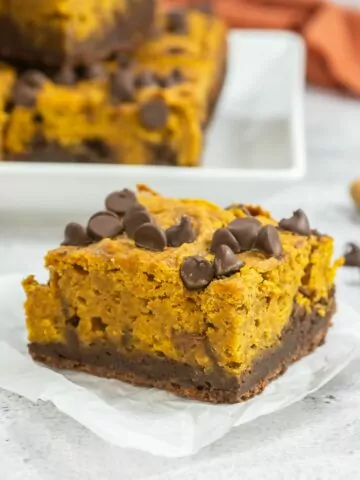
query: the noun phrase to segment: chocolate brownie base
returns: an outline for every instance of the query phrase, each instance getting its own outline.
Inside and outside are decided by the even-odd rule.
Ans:
[[[334,302],[323,318],[314,313],[309,314],[301,307],[295,305],[289,322],[282,335],[280,345],[267,351],[263,356],[255,361],[251,369],[239,377],[231,376],[218,366],[211,350],[207,348],[209,357],[213,362],[213,368],[211,373],[195,367],[178,363],[162,357],[154,357],[140,353],[122,353],[111,348],[100,347],[83,348],[79,345],[75,328],[69,327],[67,344],[29,344],[29,351],[34,359],[57,368],[83,371],[97,376],[118,379],[135,385],[160,388],[188,398],[215,403],[234,403],[246,400],[262,392],[269,382],[285,372],[289,365],[310,353],[324,342],[335,309]]]
[[[104,24],[102,32],[100,24],[97,34],[82,41],[73,40],[64,37],[66,33],[50,29],[43,29],[43,37],[48,39],[47,45],[39,46],[24,34],[16,23],[6,16],[0,16],[0,54],[4,59],[20,61],[31,64],[32,68],[37,65],[41,67],[45,65],[50,66],[60,66],[69,61],[73,65],[86,65],[95,61],[103,59],[117,50],[133,50],[140,42],[153,33],[156,9],[153,0],[148,0],[139,2],[131,2],[128,7],[126,17],[119,13],[113,26],[106,28]],[[67,43],[72,46],[71,54],[64,48]]]

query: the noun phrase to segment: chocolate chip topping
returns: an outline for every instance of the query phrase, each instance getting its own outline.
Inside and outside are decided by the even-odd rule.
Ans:
[[[188,257],[183,261],[180,271],[180,275],[183,282],[185,286],[188,290],[195,290],[203,288],[210,284],[214,277],[214,269],[212,264],[204,258],[200,256],[194,256]]]
[[[216,230],[213,236],[210,248],[210,251],[215,254],[221,245],[225,245],[229,247],[232,251],[236,253],[240,252],[240,247],[238,242],[232,233],[228,229],[222,228],[218,228],[220,229]]]
[[[146,128],[150,130],[160,129],[166,126],[170,112],[169,108],[163,99],[157,98],[149,101],[143,104],[140,109],[139,114],[142,125]]]
[[[105,203],[106,209],[119,215],[124,215],[129,208],[133,206],[137,201],[135,193],[127,189],[122,189],[124,190],[114,192],[109,195],[106,199]]]
[[[131,102],[134,100],[135,86],[135,80],[131,69],[122,69],[113,74],[111,78],[111,95],[114,102]]]
[[[183,82],[183,76],[181,70],[177,68],[174,68],[168,75],[163,77],[159,77],[158,81],[161,87],[165,88],[169,88],[173,86],[177,85]]]
[[[85,246],[93,242],[92,241],[87,234],[86,229],[81,225],[77,223],[69,223],[65,228],[63,245],[70,246]]]
[[[183,216],[181,219],[180,224],[171,227],[166,230],[167,244],[172,247],[179,247],[186,243],[193,243],[196,238],[196,232],[192,226],[191,221],[189,217]]]
[[[215,273],[216,277],[227,276],[233,274],[237,272],[244,266],[244,262],[239,259],[228,245],[222,245],[217,248],[214,263]]]
[[[68,65],[64,65],[60,70],[55,76],[54,79],[55,83],[68,86],[71,86],[76,84],[77,78],[76,72],[74,68]]]
[[[146,211],[145,207],[141,206],[137,204],[130,208],[126,213],[124,219],[124,226],[126,233],[128,237],[133,239],[135,235],[136,230],[142,225],[148,223],[152,223],[152,218],[150,214]]]
[[[149,223],[145,223],[138,228],[135,232],[134,239],[136,246],[149,250],[154,251],[162,251],[166,248],[167,241],[165,233],[161,228],[153,224]]]
[[[179,34],[186,34],[188,29],[186,12],[184,10],[180,9],[176,9],[169,12],[167,18],[167,30],[172,33]]]
[[[260,221],[254,218],[239,218],[232,221],[227,227],[236,239],[239,245],[241,251],[246,251],[252,248],[258,234],[261,229],[261,225]]]
[[[265,253],[273,256],[278,257],[282,254],[282,246],[280,236],[278,230],[274,226],[270,225],[265,225],[260,231],[256,239],[255,243],[254,248],[259,250]]]
[[[123,232],[123,224],[120,218],[115,214],[111,212],[106,211],[102,211],[93,215],[89,220],[87,229],[89,235],[95,240],[100,240],[104,238],[111,238],[116,236]]]
[[[13,88],[12,95],[12,100],[15,105],[31,108],[36,105],[37,96],[39,91],[47,80],[48,80],[46,76],[40,72],[36,70],[28,70],[18,79]]]
[[[157,85],[157,81],[154,75],[151,71],[147,70],[141,73],[136,77],[135,84],[137,88],[143,88],[147,87],[156,86]]]
[[[347,250],[344,255],[345,261],[344,265],[350,267],[360,267],[360,248],[356,245],[353,243],[349,243],[348,246]]]
[[[279,228],[288,231],[302,235],[307,236],[311,235],[311,231],[308,218],[307,217],[303,210],[299,209],[294,212],[292,217],[285,219],[281,220],[279,224]]]

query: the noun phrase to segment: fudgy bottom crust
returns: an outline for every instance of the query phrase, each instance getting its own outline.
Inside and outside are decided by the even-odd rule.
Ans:
[[[162,357],[154,357],[147,354],[120,352],[114,349],[102,347],[82,348],[78,342],[75,330],[69,335],[67,344],[29,344],[29,351],[34,359],[59,369],[78,370],[102,377],[118,379],[139,386],[155,387],[169,391],[183,397],[215,403],[234,403],[246,400],[262,392],[269,382],[285,372],[289,365],[310,353],[324,342],[335,308],[333,301],[325,317],[321,317],[314,313],[309,314],[303,308],[295,305],[289,322],[282,335],[280,344],[266,352],[254,362],[253,367],[238,377],[232,376],[219,367],[213,354],[209,350],[209,357],[213,362],[212,372],[207,372],[200,368],[178,363]]]

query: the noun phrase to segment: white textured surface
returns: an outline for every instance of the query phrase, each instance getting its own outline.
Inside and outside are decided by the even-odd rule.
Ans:
[[[0,478],[6,480],[90,480],[135,479],[168,480],[205,479],[209,480],[249,478],[254,479],[289,479],[320,480],[358,478],[360,460],[360,361],[356,361],[339,376],[316,394],[280,413],[261,419],[233,431],[223,439],[191,459],[167,460],[134,451],[127,451],[108,445],[47,404],[34,405],[16,396],[0,391]],[[354,221],[346,194],[347,182],[360,173],[360,138],[357,131],[360,120],[360,103],[335,96],[309,92],[307,107],[310,170],[306,181],[307,185],[323,185],[329,192],[329,212],[336,211],[334,216],[330,215],[335,232],[337,215],[342,212],[348,217],[348,230],[341,232],[341,239],[360,239],[360,222]],[[360,312],[360,282],[356,274],[352,279],[343,273],[341,293]],[[40,259],[29,259],[19,251],[16,261],[10,258],[0,246],[0,271],[16,271],[20,261],[22,270],[27,266],[37,266]],[[314,195],[313,201],[317,217],[327,210]],[[295,192],[288,204],[298,202]],[[10,238],[10,231],[5,229],[5,234]]]

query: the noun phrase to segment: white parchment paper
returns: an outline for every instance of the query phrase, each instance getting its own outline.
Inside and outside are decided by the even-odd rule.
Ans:
[[[110,443],[123,447],[135,448],[157,455],[176,457],[191,455],[225,435],[232,428],[291,405],[322,386],[337,374],[357,355],[360,345],[360,337],[355,333],[359,331],[360,317],[350,307],[341,302],[326,344],[311,355],[289,368],[286,374],[274,382],[259,396],[245,403],[234,405],[210,405],[178,398],[171,394],[154,389],[137,388],[115,380],[106,380],[79,373],[54,371],[33,362],[27,353],[26,344],[26,335],[22,305],[24,297],[20,284],[22,277],[18,275],[0,276],[0,387],[21,395],[32,401],[50,401],[59,409]]]

